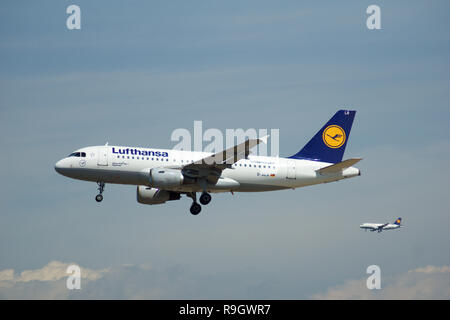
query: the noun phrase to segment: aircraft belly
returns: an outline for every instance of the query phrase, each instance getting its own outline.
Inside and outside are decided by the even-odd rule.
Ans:
[[[283,179],[281,175],[273,176],[258,176],[246,173],[224,172],[217,185],[211,185],[207,187],[208,192],[212,193],[233,191],[240,192],[259,192],[280,190],[292,188],[297,188],[324,182],[322,179],[311,179],[309,176],[303,179],[299,177],[295,180],[291,180]],[[75,168],[67,170],[63,175],[76,179],[95,182],[100,181],[107,183],[134,185],[147,185],[146,177],[142,173],[141,169],[132,170],[123,168],[116,168],[114,169],[105,167],[99,168]],[[190,184],[166,189],[179,192],[203,192],[202,188],[196,184]]]
[[[280,186],[278,185],[262,184],[242,183],[241,184],[238,190],[235,191],[242,192],[256,192],[273,191],[287,189],[291,187]]]
[[[76,179],[95,182],[101,181],[107,183],[121,184],[138,185],[142,185],[142,175],[140,175],[140,172],[133,171],[117,170],[112,170],[104,168],[99,169],[85,168],[76,168],[72,169],[68,169],[63,175]]]

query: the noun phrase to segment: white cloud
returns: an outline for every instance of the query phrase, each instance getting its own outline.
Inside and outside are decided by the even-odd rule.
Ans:
[[[65,263],[57,261],[52,261],[42,268],[41,269],[29,270],[22,271],[20,274],[16,274],[13,269],[7,269],[0,272],[0,287],[9,286],[13,283],[27,282],[34,281],[55,281],[59,280],[68,276],[67,269],[70,265],[74,265],[74,263]],[[81,271],[81,278],[88,280],[96,280],[102,277],[102,274],[108,271],[108,269],[100,270],[97,271],[85,268],[80,267]]]
[[[0,299],[198,299],[215,298],[211,296],[198,296],[195,292],[207,292],[208,285],[204,278],[192,279],[186,273],[184,269],[178,266],[174,267],[159,268],[150,264],[142,265],[124,265],[117,267],[96,270],[92,269],[81,268],[82,283],[81,290],[70,290],[66,289],[67,267],[72,264],[53,261],[40,269],[28,270],[17,273],[11,269],[0,270]],[[430,265],[405,272],[395,276],[382,277],[382,290],[369,290],[366,286],[366,278],[348,281],[342,285],[330,288],[326,292],[313,295],[312,299],[450,299],[450,266],[439,267]]]
[[[81,290],[69,290],[66,286],[66,281],[69,275],[66,271],[68,266],[75,264],[56,261],[52,261],[41,269],[27,270],[17,273],[12,269],[7,269],[0,271],[0,299],[159,299],[180,297],[187,294],[186,286],[179,276],[184,271],[179,268],[167,268],[163,270],[159,270],[148,264],[136,266],[132,265],[123,265],[118,267],[95,270],[81,267]]]
[[[416,269],[408,272],[412,273],[414,272],[421,273],[431,274],[442,273],[450,273],[450,266],[437,267],[429,265],[425,267]]]
[[[69,266],[76,263],[65,263],[57,261],[51,261],[45,266],[39,269],[27,270],[17,273],[12,269],[7,269],[0,271],[0,299],[67,299],[74,295],[72,291],[67,289],[66,284],[66,280],[69,275],[66,271]],[[97,281],[110,271],[110,269],[94,270],[81,267],[81,280],[85,285],[92,281]]]
[[[407,299],[450,299],[450,266],[445,266],[439,267],[430,265],[425,267],[419,268],[394,276],[382,278],[382,288],[379,290],[369,290],[366,286],[366,278],[358,280],[350,280],[342,285],[330,288],[324,293],[320,293],[312,296],[313,299]]]

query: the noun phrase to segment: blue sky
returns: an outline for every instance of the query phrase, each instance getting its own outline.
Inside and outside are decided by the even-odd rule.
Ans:
[[[443,275],[444,280],[433,282],[434,297],[449,298],[448,253],[450,218],[448,192],[450,150],[449,127],[449,24],[446,15],[450,5],[445,1],[348,1],[344,3],[304,1],[194,1],[127,1],[77,1],[82,13],[82,30],[66,30],[66,8],[73,1],[2,1],[0,13],[0,146],[2,150],[0,198],[0,297],[173,298],[324,298],[333,286],[346,298],[349,281],[365,279],[367,266],[376,263],[399,298],[406,291],[399,279],[408,274]],[[136,202],[134,187],[107,185],[103,204],[95,203],[96,184],[70,180],[58,175],[53,168],[55,162],[77,148],[90,145],[109,144],[171,148],[170,135],[175,128],[193,129],[193,120],[203,120],[203,128],[280,128],[280,156],[295,154],[339,108],[356,109],[357,113],[345,157],[364,157],[359,165],[364,175],[356,179],[291,191],[255,194],[218,194],[198,218],[188,214],[189,199],[160,206],[142,206]],[[16,275],[25,270],[47,273],[52,261],[62,264],[72,262],[90,270],[106,270],[99,280],[89,280],[81,292],[68,294],[63,281],[26,281]],[[363,222],[392,221],[400,215],[408,228],[380,235],[361,232],[357,226]],[[381,7],[382,30],[369,31],[366,27],[366,8],[373,3]],[[2,284],[2,273],[14,269],[13,286]],[[430,284],[418,277],[412,280],[424,286]]]

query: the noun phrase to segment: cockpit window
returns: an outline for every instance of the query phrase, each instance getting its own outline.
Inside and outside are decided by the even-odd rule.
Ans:
[[[68,157],[86,157],[86,153],[84,152],[73,152],[75,153],[71,153]]]

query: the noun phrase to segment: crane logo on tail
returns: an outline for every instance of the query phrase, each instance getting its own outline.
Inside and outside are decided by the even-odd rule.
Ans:
[[[340,126],[334,125],[329,125],[323,132],[322,137],[325,144],[329,147],[334,149],[339,148],[345,143],[346,137],[345,132]]]

